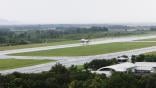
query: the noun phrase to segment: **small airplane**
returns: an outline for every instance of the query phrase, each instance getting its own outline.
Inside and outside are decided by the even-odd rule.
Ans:
[[[81,39],[80,42],[84,44],[88,44],[90,41],[91,40],[85,39]]]

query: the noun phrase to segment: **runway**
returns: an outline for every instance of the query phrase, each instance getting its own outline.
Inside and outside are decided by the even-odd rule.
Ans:
[[[51,67],[57,63],[60,63],[68,67],[74,64],[75,65],[79,65],[83,64],[87,62],[89,62],[95,59],[109,59],[124,55],[130,56],[133,55],[138,55],[144,53],[155,51],[156,51],[156,46],[149,47],[145,48],[131,50],[119,52],[113,53],[103,54],[99,55],[87,56],[79,56],[63,57],[48,57],[32,56],[9,56],[5,54],[9,54],[25,52],[37,51],[44,50],[53,49],[64,48],[73,47],[82,46],[82,44],[78,43],[76,44],[70,44],[54,46],[50,46],[44,47],[34,48],[20,49],[14,50],[0,51],[0,58],[7,58],[24,59],[46,59],[57,60],[56,62],[46,63],[48,64],[43,64],[32,66],[19,68],[7,70],[0,71],[1,74],[8,74],[12,73],[16,71],[16,72],[27,73],[36,73],[44,71],[46,71],[50,70]],[[134,37],[118,38],[108,39],[101,41],[103,40],[97,41],[96,39],[96,42],[91,42],[90,45],[106,43],[119,42],[125,42],[137,40],[144,39],[152,38],[156,38],[156,36],[147,36],[145,37]]]
[[[11,54],[18,53],[28,52],[39,51],[43,50],[56,49],[63,48],[76,47],[84,45],[80,43],[74,43],[76,44],[72,44],[58,45],[52,46],[38,47],[32,48],[18,49],[10,50],[0,51],[0,57],[1,59],[1,55]],[[138,40],[145,39],[156,38],[156,36],[154,35],[152,36],[141,36],[135,37],[137,36],[123,37],[109,38],[104,39],[100,38],[101,39],[92,39],[90,43],[89,44],[89,45],[102,44],[108,43],[119,42],[125,42]]]
[[[0,71],[0,73],[4,74],[8,74],[16,71],[18,72],[25,73],[36,73],[44,71],[46,71],[50,70],[51,67],[57,63],[60,63],[66,66],[67,67],[68,67],[74,64],[75,65],[79,65],[83,64],[87,62],[89,62],[95,59],[109,59],[124,55],[130,56],[133,55],[138,55],[144,53],[155,51],[156,51],[156,46],[151,47],[132,50],[119,52],[106,54],[91,56],[86,56],[70,57],[65,57],[61,59],[56,62],[46,63],[48,64],[43,64],[32,66],[20,68],[8,70]],[[53,59],[58,59],[61,57],[43,57],[45,58],[41,57],[33,57],[29,56],[29,59],[38,59],[36,58],[41,59],[41,58],[44,59],[48,59],[55,60]],[[22,58],[20,56],[16,56],[16,58],[20,58],[18,59]],[[23,56],[23,58],[27,58],[25,57]]]

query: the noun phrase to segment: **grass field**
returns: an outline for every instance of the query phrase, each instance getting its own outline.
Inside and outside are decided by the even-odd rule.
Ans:
[[[33,52],[21,53],[13,54],[11,55],[26,56],[80,56],[95,55],[109,53],[115,52],[128,50],[140,48],[154,46],[156,46],[156,42],[123,42],[119,43],[119,42],[117,43],[102,44],[94,45],[85,46],[75,47],[69,48],[57,49],[51,50],[39,51]]]
[[[51,60],[37,60],[23,59],[0,59],[0,70],[4,70],[16,68],[22,67],[31,66],[35,65],[40,64],[51,62],[53,61]]]
[[[7,50],[17,49],[28,48],[40,47],[47,46],[60,45],[65,44],[78,43],[78,40],[72,40],[70,41],[65,41],[59,42],[45,43],[34,44],[20,45],[10,46],[6,46],[0,47],[0,51]]]
[[[139,41],[156,41],[156,38],[150,38],[152,39],[148,39],[138,40]]]
[[[153,52],[145,53],[143,54],[147,55],[156,55],[156,51]]]

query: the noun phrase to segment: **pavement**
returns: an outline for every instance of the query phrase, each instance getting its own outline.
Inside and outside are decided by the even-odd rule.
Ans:
[[[83,64],[87,62],[89,62],[95,59],[109,59],[124,55],[130,56],[133,55],[138,55],[144,53],[155,51],[156,51],[156,46],[149,47],[145,48],[131,50],[119,52],[113,53],[103,54],[99,55],[87,56],[80,56],[62,57],[50,57],[32,56],[10,56],[6,54],[10,54],[26,52],[39,51],[43,50],[54,49],[64,48],[73,47],[82,46],[82,44],[81,43],[78,43],[74,44],[70,44],[62,45],[52,46],[40,47],[34,48],[18,49],[12,50],[0,51],[0,58],[4,58],[9,59],[7,58],[24,59],[45,59],[56,60],[58,61],[54,62],[43,64],[32,66],[25,67],[13,69],[6,70],[0,71],[1,74],[9,74],[14,72],[29,73],[36,73],[44,71],[48,71],[53,66],[57,63],[60,63],[68,67],[74,64],[75,65],[79,65]],[[99,44],[107,43],[120,42],[128,42],[138,40],[145,39],[156,38],[156,36],[142,36],[138,37],[128,37],[112,38],[101,40],[103,39],[95,40],[91,40],[90,45]]]

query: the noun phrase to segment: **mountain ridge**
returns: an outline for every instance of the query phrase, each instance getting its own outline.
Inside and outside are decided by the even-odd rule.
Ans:
[[[12,21],[5,19],[0,18],[0,25],[15,25],[20,24],[20,22],[14,21]]]

